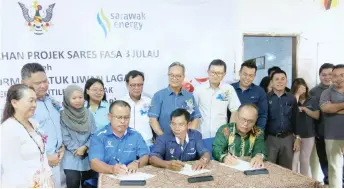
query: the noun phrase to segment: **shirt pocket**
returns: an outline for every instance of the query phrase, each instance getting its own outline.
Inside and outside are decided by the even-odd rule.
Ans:
[[[292,107],[291,103],[288,103],[288,102],[284,105],[283,110],[283,115],[287,117],[289,119],[291,119],[292,115]]]
[[[258,104],[259,98],[258,96],[252,95],[254,96],[250,96],[250,103],[257,104]]]

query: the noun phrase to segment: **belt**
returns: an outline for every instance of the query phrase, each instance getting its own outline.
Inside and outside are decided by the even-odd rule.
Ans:
[[[281,133],[273,134],[268,134],[279,138],[284,138],[288,136],[294,134],[290,132],[279,132]]]

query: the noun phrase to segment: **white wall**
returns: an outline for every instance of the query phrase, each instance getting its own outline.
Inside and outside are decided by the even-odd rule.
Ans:
[[[311,87],[315,85],[317,81],[318,61],[318,55],[319,48],[317,48],[317,39],[313,37],[308,39],[305,33],[312,22],[316,24],[318,16],[326,12],[320,0],[241,0],[238,1],[239,27],[240,32],[238,35],[239,38],[246,34],[258,34],[281,35],[292,35],[298,37],[297,62],[297,77],[303,77],[309,85]],[[243,50],[243,45],[242,40],[237,40],[237,49],[239,49],[236,55],[236,70],[239,70],[243,55],[242,48]],[[322,47],[322,53],[324,57],[329,56],[328,52],[324,52]],[[320,60],[318,64],[322,64],[325,58]],[[344,57],[338,57],[337,55],[336,61]],[[339,0],[339,3],[344,3],[344,0]]]

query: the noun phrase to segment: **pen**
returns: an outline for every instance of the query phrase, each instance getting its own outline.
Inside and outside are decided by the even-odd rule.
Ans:
[[[228,151],[228,154],[235,158],[236,159],[238,159],[235,155]]]

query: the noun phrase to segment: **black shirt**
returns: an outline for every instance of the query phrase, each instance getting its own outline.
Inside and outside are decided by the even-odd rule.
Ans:
[[[298,111],[298,107],[296,99],[291,93],[287,92],[285,92],[282,96],[278,97],[274,92],[275,91],[271,91],[268,95],[268,104],[269,108],[268,115],[268,119],[266,129],[266,133],[271,135],[275,135],[282,132],[290,132],[296,134],[297,134],[296,125],[296,118]]]
[[[316,120],[311,117],[308,115],[303,111],[302,112],[298,111],[297,118],[296,117],[297,122],[296,123],[296,127],[297,131],[301,138],[307,138],[314,137],[315,135],[315,126]],[[319,103],[317,102],[315,97],[309,97],[302,105],[299,101],[298,105],[301,106],[306,107],[312,111],[319,111]]]

